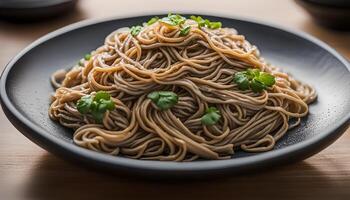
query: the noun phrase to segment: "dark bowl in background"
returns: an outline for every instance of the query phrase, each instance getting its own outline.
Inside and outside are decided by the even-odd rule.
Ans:
[[[78,1],[79,0],[0,0],[0,18],[12,21],[22,22],[31,21],[36,21],[64,14],[74,9]]]
[[[334,29],[341,30],[350,30],[350,0],[294,0],[308,12],[315,21],[317,23],[323,26]]]
[[[350,1],[348,0],[304,0],[307,1],[311,3],[320,4],[325,6],[342,7],[350,7]]]

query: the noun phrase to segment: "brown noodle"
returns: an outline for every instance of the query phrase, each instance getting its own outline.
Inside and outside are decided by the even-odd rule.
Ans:
[[[211,159],[227,159],[238,149],[249,152],[263,152],[273,149],[275,144],[289,129],[298,125],[301,117],[308,114],[308,106],[316,97],[316,91],[310,86],[295,80],[289,75],[266,63],[255,46],[251,45],[244,37],[231,28],[209,29],[204,27],[200,28],[191,19],[185,22],[193,27],[187,36],[180,36],[178,26],[170,27],[158,22],[149,26],[145,26],[137,36],[132,36],[126,28],[120,29],[107,36],[105,44],[92,52],[92,58],[81,66],[77,65],[67,72],[59,71],[53,75],[52,82],[57,88],[49,112],[51,118],[58,121],[64,126],[74,129],[74,143],[82,147],[100,152],[140,159],[176,161],[188,161],[200,158]],[[102,124],[95,123],[91,115],[83,115],[76,110],[76,102],[83,96],[101,90],[109,92],[116,106],[115,110],[106,112]],[[231,81],[234,73],[254,67],[272,74],[276,77],[276,84],[261,93],[254,93],[250,90],[242,91]],[[169,110],[161,111],[147,96],[150,92],[159,90],[173,91],[179,95],[179,102]],[[202,125],[200,120],[208,106],[215,106],[221,112],[221,119],[218,124],[211,126]]]

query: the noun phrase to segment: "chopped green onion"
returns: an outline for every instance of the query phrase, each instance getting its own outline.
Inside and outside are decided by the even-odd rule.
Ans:
[[[190,18],[191,19],[197,22],[201,21],[204,19],[200,16],[196,16],[198,17],[192,15]]]
[[[147,23],[147,25],[151,25],[158,21],[159,19],[159,17],[154,17],[150,19]]]
[[[222,25],[221,22],[211,22],[210,20],[206,19],[204,19],[200,16],[191,16],[190,18],[195,21],[197,22],[199,28],[204,27],[211,28],[209,29],[214,29],[221,28]]]
[[[184,23],[185,23],[186,19],[187,18],[180,16],[182,15],[174,14],[176,15],[169,13],[168,16],[163,18],[158,21],[160,21],[169,25],[173,26],[180,25]]]
[[[222,25],[221,22],[210,22],[208,26],[208,28],[212,29],[216,29],[221,28]]]
[[[174,26],[177,24],[175,23],[168,18],[166,17],[163,18],[159,20],[159,21],[166,24],[173,26]]]
[[[180,29],[180,36],[185,36],[189,34],[191,27],[192,26],[186,26]]]
[[[140,26],[132,26],[130,30],[131,35],[135,36],[139,34],[142,29],[142,27]]]
[[[84,57],[85,60],[87,61],[91,59],[91,54],[86,54]]]

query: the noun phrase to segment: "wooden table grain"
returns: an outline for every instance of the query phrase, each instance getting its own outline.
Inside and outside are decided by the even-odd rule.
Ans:
[[[264,198],[275,199],[350,199],[350,129],[338,140],[332,145],[320,153],[301,162],[268,170],[256,174],[201,181],[163,182],[138,179],[127,179],[87,169],[67,162],[50,154],[27,139],[12,126],[1,110],[0,119],[0,199],[164,199],[222,199],[232,198],[245,199]],[[350,34],[345,32],[338,32],[324,29],[313,23],[307,14],[292,1],[286,0],[219,0],[215,1],[205,0],[198,1],[180,0],[175,1],[155,0],[144,1],[140,0],[126,1],[104,0],[81,0],[77,9],[66,16],[41,22],[26,24],[14,24],[0,20],[0,69],[2,70],[8,61],[22,49],[39,37],[49,32],[66,25],[84,19],[131,15],[149,14],[164,12],[184,12],[207,13],[256,19],[307,32],[326,42],[346,57],[350,59]]]

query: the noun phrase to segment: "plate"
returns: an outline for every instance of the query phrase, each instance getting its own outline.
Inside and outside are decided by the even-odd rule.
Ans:
[[[224,17],[204,16],[210,20],[221,21],[225,27],[234,27],[252,43],[257,45],[265,58],[272,63],[279,66],[299,79],[314,86],[318,93],[318,100],[311,105],[309,115],[302,119],[301,125],[289,131],[282,139],[278,141],[274,150],[257,154],[240,152],[234,155],[232,159],[224,160],[203,160],[191,162],[185,162],[145,161],[107,155],[88,150],[74,145],[72,141],[72,131],[49,119],[48,110],[50,100],[49,96],[53,91],[49,81],[50,74],[61,68],[67,68],[73,65],[86,53],[94,49],[102,44],[107,34],[120,27],[131,26],[148,20],[152,16],[142,16],[119,19],[112,19],[100,21],[84,21],[62,28],[43,37],[34,42],[13,58],[2,73],[0,93],[1,102],[4,112],[16,128],[31,140],[49,151],[66,159],[76,161],[85,166],[92,166],[104,170],[108,170],[125,174],[144,175],[155,177],[171,176],[176,177],[221,175],[228,173],[240,173],[263,169],[304,159],[320,151],[336,140],[350,124],[350,67],[346,60],[334,50],[324,43],[307,34],[264,23],[240,19],[232,19]]]

